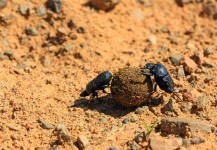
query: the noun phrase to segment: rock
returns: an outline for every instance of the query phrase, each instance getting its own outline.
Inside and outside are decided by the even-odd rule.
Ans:
[[[77,141],[77,143],[79,147],[81,150],[85,149],[90,145],[89,141],[86,136],[82,135],[79,135]]]
[[[180,138],[162,139],[164,138],[155,138],[151,137],[150,140],[149,146],[151,149],[152,150],[171,150],[180,149],[182,146],[182,139]]]
[[[47,3],[46,2],[48,8],[50,8],[53,12],[58,13],[61,11],[62,3],[62,1],[60,0],[48,0]]]
[[[138,21],[140,21],[144,20],[144,15],[141,13],[143,12],[141,12],[137,10],[133,12],[133,14],[134,18]]]
[[[10,46],[9,41],[5,39],[2,39],[2,44],[7,47]]]
[[[131,146],[131,150],[140,150],[141,148],[141,146],[137,144],[137,143],[133,141]]]
[[[44,129],[54,129],[55,127],[51,124],[42,118],[39,118],[38,121],[39,122],[41,127]]]
[[[175,103],[174,99],[169,99],[168,103],[163,107],[163,111],[166,112],[166,111],[173,112],[175,107]]]
[[[185,72],[189,73],[190,74],[194,72],[197,68],[197,64],[191,59],[187,56],[186,56],[182,59],[181,64],[183,64]]]
[[[4,8],[4,6],[5,8],[7,4],[7,0],[0,0],[0,10]]]
[[[200,110],[204,110],[207,106],[209,102],[209,101],[206,96],[199,96],[197,100],[196,106],[198,111],[199,110],[200,112]]]
[[[46,8],[42,5],[44,4],[39,4],[37,7],[36,14],[37,12],[37,15],[41,17],[42,16],[46,15],[47,13]]]
[[[102,0],[90,0],[91,4],[97,9],[108,11],[114,9],[116,5],[121,1],[119,0],[108,0],[110,1]]]
[[[28,16],[33,12],[32,8],[31,3],[22,3],[24,4],[20,4],[19,8],[19,12],[20,10],[21,15]]]
[[[27,27],[29,28],[25,28],[27,29],[25,30],[27,35],[35,36],[39,35],[39,34],[36,28],[32,27]]]
[[[45,66],[49,66],[51,63],[50,57],[47,55],[43,56],[40,58],[40,60],[42,65]]]
[[[86,32],[86,27],[80,26],[77,30],[78,33],[82,33],[82,34]]]
[[[180,67],[179,65],[178,72],[178,77],[180,78],[185,76],[184,68],[182,64]]]
[[[157,43],[157,39],[156,36],[153,35],[148,38],[148,42],[150,42],[150,44],[156,44]]]
[[[142,106],[144,107],[139,107],[135,110],[135,114],[140,114],[138,115],[144,114],[142,113],[146,110],[148,110],[150,109],[146,106]]]
[[[144,142],[146,139],[146,132],[145,131],[137,135],[134,139],[135,142],[137,143]]]
[[[212,132],[212,128],[216,128],[214,126],[208,123],[198,120],[189,119],[185,118],[166,118],[161,120],[161,131],[162,133],[167,135],[170,134],[174,134],[183,137],[193,137],[195,132],[199,131],[199,132],[208,134],[206,133]]]
[[[16,125],[12,123],[10,124],[8,124],[8,127],[10,130],[17,131],[21,129]]]
[[[58,124],[55,129],[53,133],[58,137],[58,141],[61,143],[69,141],[71,141],[72,137],[71,134],[65,126],[64,124]]]
[[[64,27],[59,27],[57,30],[57,36],[60,37],[61,37],[67,34],[67,33]]]
[[[137,118],[135,116],[131,116],[130,121],[131,122],[133,123],[137,121]]]
[[[193,56],[191,57],[194,61],[194,63],[195,61],[197,65],[201,66],[204,60],[204,57],[203,52],[197,51],[195,51]]]
[[[145,6],[151,6],[152,4],[152,0],[138,0],[139,2]]]
[[[196,137],[198,138],[194,138],[190,140],[190,143],[193,144],[198,144],[206,142],[205,141],[205,139],[201,137]]]
[[[208,83],[215,78],[213,77],[215,76],[208,75],[204,81],[204,83]]]
[[[185,113],[191,113],[192,108],[193,104],[190,102],[183,102],[181,105],[181,111]]]
[[[6,55],[11,61],[14,57],[14,55],[13,51],[9,50],[8,50],[4,52],[5,57]]]
[[[74,48],[74,46],[75,45],[72,44],[64,46],[64,48],[63,48],[65,52],[68,52]]]
[[[215,2],[208,2],[203,4],[202,15],[205,17],[207,17],[211,19],[217,20],[217,3]]]
[[[179,54],[173,54],[169,56],[170,60],[173,64],[174,66],[178,66],[180,63],[181,59],[183,59],[183,55]]]
[[[105,150],[118,150],[118,148],[114,147],[110,147]]]
[[[126,118],[122,121],[124,124],[128,124],[129,123],[129,119],[127,118]]]
[[[139,106],[143,105],[146,102],[148,102],[150,96],[149,96],[152,92],[153,91],[153,87],[151,79],[148,75],[148,77],[143,75],[141,71],[142,70],[138,68],[128,67],[127,67],[120,70],[114,74],[112,80],[110,89],[111,89],[112,96],[116,102],[120,103],[121,104],[126,107]]]
[[[210,47],[209,47],[205,49],[204,52],[204,56],[207,57],[212,54],[213,54],[213,49]]]

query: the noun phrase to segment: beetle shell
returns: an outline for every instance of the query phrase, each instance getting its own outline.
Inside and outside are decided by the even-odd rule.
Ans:
[[[86,91],[89,95],[97,90],[102,90],[107,87],[109,86],[109,82],[110,82],[112,78],[112,74],[108,71],[107,71],[100,73],[100,74],[88,83],[86,87]]]
[[[174,92],[174,83],[172,79],[165,66],[159,63],[158,64],[148,63],[147,65],[146,63],[146,68],[151,70],[149,71],[154,75],[155,79],[155,80],[157,84],[160,88],[161,89],[165,91],[165,92],[172,93]]]
[[[139,68],[135,68],[127,67],[120,70],[116,73],[114,74],[111,85],[111,92],[113,97],[115,101],[127,107],[138,106],[144,105],[143,104],[148,101],[149,96],[152,92],[153,91],[153,87],[152,82],[150,76],[144,76]]]

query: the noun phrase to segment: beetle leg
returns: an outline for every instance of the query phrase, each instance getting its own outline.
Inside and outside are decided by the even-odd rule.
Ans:
[[[181,99],[177,93],[175,92],[172,93],[175,95],[180,101]]]

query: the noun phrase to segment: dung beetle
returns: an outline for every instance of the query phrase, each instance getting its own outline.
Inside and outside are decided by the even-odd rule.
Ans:
[[[109,82],[110,82],[112,78],[112,74],[108,71],[106,71],[99,74],[99,75],[92,80],[86,85],[86,89],[80,94],[81,97],[85,97],[91,95],[91,98],[98,97],[98,93],[95,91],[99,90],[102,90],[104,94],[105,92],[106,94],[105,88],[108,88],[109,86]]]
[[[156,83],[154,87],[154,91],[156,91],[157,85],[163,90],[168,93],[172,93],[175,94],[180,100],[180,97],[176,94],[178,93],[175,93],[174,87],[174,83],[172,79],[165,66],[159,63],[156,64],[152,63],[147,63],[143,69],[149,69],[149,72],[143,72],[144,75],[152,76],[153,74],[156,82]]]

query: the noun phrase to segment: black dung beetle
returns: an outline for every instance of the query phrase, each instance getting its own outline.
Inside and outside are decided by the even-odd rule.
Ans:
[[[149,72],[143,72],[144,75],[152,76],[153,74],[156,82],[156,83],[154,87],[154,91],[156,91],[157,85],[163,90],[168,93],[172,93],[175,94],[180,100],[180,98],[175,92],[174,87],[174,83],[172,79],[165,66],[159,63],[156,64],[152,63],[147,63],[143,69],[148,69],[151,71]]]
[[[100,90],[101,90],[105,93],[106,93],[105,88],[108,88],[109,86],[109,82],[110,82],[112,78],[112,74],[108,71],[103,72],[101,73],[87,84],[86,87],[85,91],[83,91],[80,95],[81,97],[85,97],[91,95],[91,98],[98,97],[98,93],[95,91]]]

